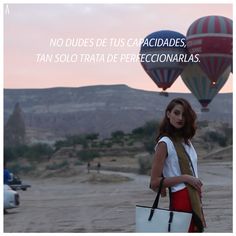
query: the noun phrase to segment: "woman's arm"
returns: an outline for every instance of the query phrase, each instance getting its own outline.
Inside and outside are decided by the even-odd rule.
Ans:
[[[151,175],[150,188],[154,191],[156,191],[159,186],[163,170],[165,160],[167,156],[167,147],[165,143],[164,142],[160,142],[157,147],[155,152],[154,159],[152,164]]]
[[[167,157],[167,148],[166,143],[162,142],[160,142],[157,147],[154,158],[152,166],[151,175],[151,179],[150,186],[153,191],[156,191],[159,186],[162,175],[164,164]],[[202,184],[199,179],[189,175],[181,175],[179,176],[173,177],[169,177],[165,178],[165,180],[163,184],[163,187],[170,187],[180,183],[187,183],[191,185],[195,188],[196,188],[200,193]]]

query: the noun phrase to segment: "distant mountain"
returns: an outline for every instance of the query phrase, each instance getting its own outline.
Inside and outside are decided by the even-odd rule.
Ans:
[[[70,134],[93,133],[99,133],[101,137],[105,137],[109,136],[111,132],[118,130],[129,132],[135,128],[141,126],[147,121],[157,119],[161,119],[165,108],[171,99],[178,97],[182,97],[186,99],[191,103],[198,115],[198,120],[206,120],[226,122],[232,124],[232,93],[226,94],[218,94],[209,106],[210,112],[201,112],[201,107],[196,99],[192,94],[170,93],[168,97],[160,96],[158,92],[152,92],[141,90],[131,88],[125,85],[102,85],[96,86],[73,88],[26,89],[4,89],[4,121],[5,124],[13,110],[16,103],[19,103],[24,114],[26,130],[33,140],[56,139]]]

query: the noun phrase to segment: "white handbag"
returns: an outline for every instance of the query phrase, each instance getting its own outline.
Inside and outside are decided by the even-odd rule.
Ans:
[[[164,179],[165,178],[162,178],[158,192],[155,200],[152,207],[143,206],[139,205],[136,205],[136,232],[188,232],[192,217],[192,213],[176,211],[173,211],[165,209],[158,208],[159,198],[160,198],[161,190]]]

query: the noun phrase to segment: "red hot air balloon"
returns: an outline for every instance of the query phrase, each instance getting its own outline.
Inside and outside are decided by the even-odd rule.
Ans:
[[[153,56],[154,59],[157,56],[159,56],[164,58],[170,56],[177,56],[181,54],[187,54],[186,41],[186,37],[178,32],[167,30],[163,30],[155,32],[150,34],[144,39],[144,43],[141,45],[140,54]],[[175,61],[174,62],[166,60],[150,61],[140,61],[142,66],[146,72],[151,78],[157,86],[163,90],[160,94],[163,95],[168,96],[168,92],[163,92],[170,87],[181,73],[186,65],[186,63],[179,62]],[[145,44],[145,42],[150,42],[150,44]],[[152,42],[155,42],[153,46]],[[166,43],[160,43],[164,41]],[[179,42],[178,44],[175,42]]]
[[[200,63],[199,64],[202,69],[207,75],[213,86],[221,75],[232,62],[232,25],[233,23],[231,19],[221,16],[206,16],[201,18],[200,18],[193,22],[188,29],[186,38],[188,51],[192,54],[199,54]]]

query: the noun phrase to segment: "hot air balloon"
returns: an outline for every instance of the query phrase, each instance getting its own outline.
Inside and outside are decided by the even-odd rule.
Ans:
[[[157,55],[165,57],[165,56],[170,55],[168,56],[183,54],[187,54],[186,44],[186,40],[185,36],[177,32],[168,30],[163,30],[161,31],[153,32],[145,38],[143,43],[141,46],[140,55]],[[146,72],[151,78],[157,86],[163,90],[160,94],[168,96],[168,93],[164,92],[167,89],[172,85],[177,78],[182,72],[185,66],[184,62],[171,62],[167,60],[163,61],[164,60],[154,61],[140,61],[143,67]],[[182,46],[178,45],[172,42],[177,42],[176,41],[182,42]],[[156,45],[151,45],[151,42],[156,42]],[[165,43],[161,44],[161,42],[170,42],[172,43]],[[148,44],[145,42],[150,42]]]
[[[193,22],[188,29],[186,38],[188,51],[192,54],[199,54],[200,63],[199,63],[202,69],[207,75],[211,82],[211,86],[215,84],[220,76],[232,62],[232,20],[222,16],[206,16],[201,18],[200,18]]]
[[[216,86],[210,86],[211,82],[201,68],[197,63],[193,63],[186,66],[186,67],[181,75],[181,77],[183,81],[188,88],[197,99],[202,106],[202,111],[210,111],[207,107],[212,100],[224,85],[228,78],[231,70],[230,66],[228,66],[228,67],[218,79],[215,85]]]

